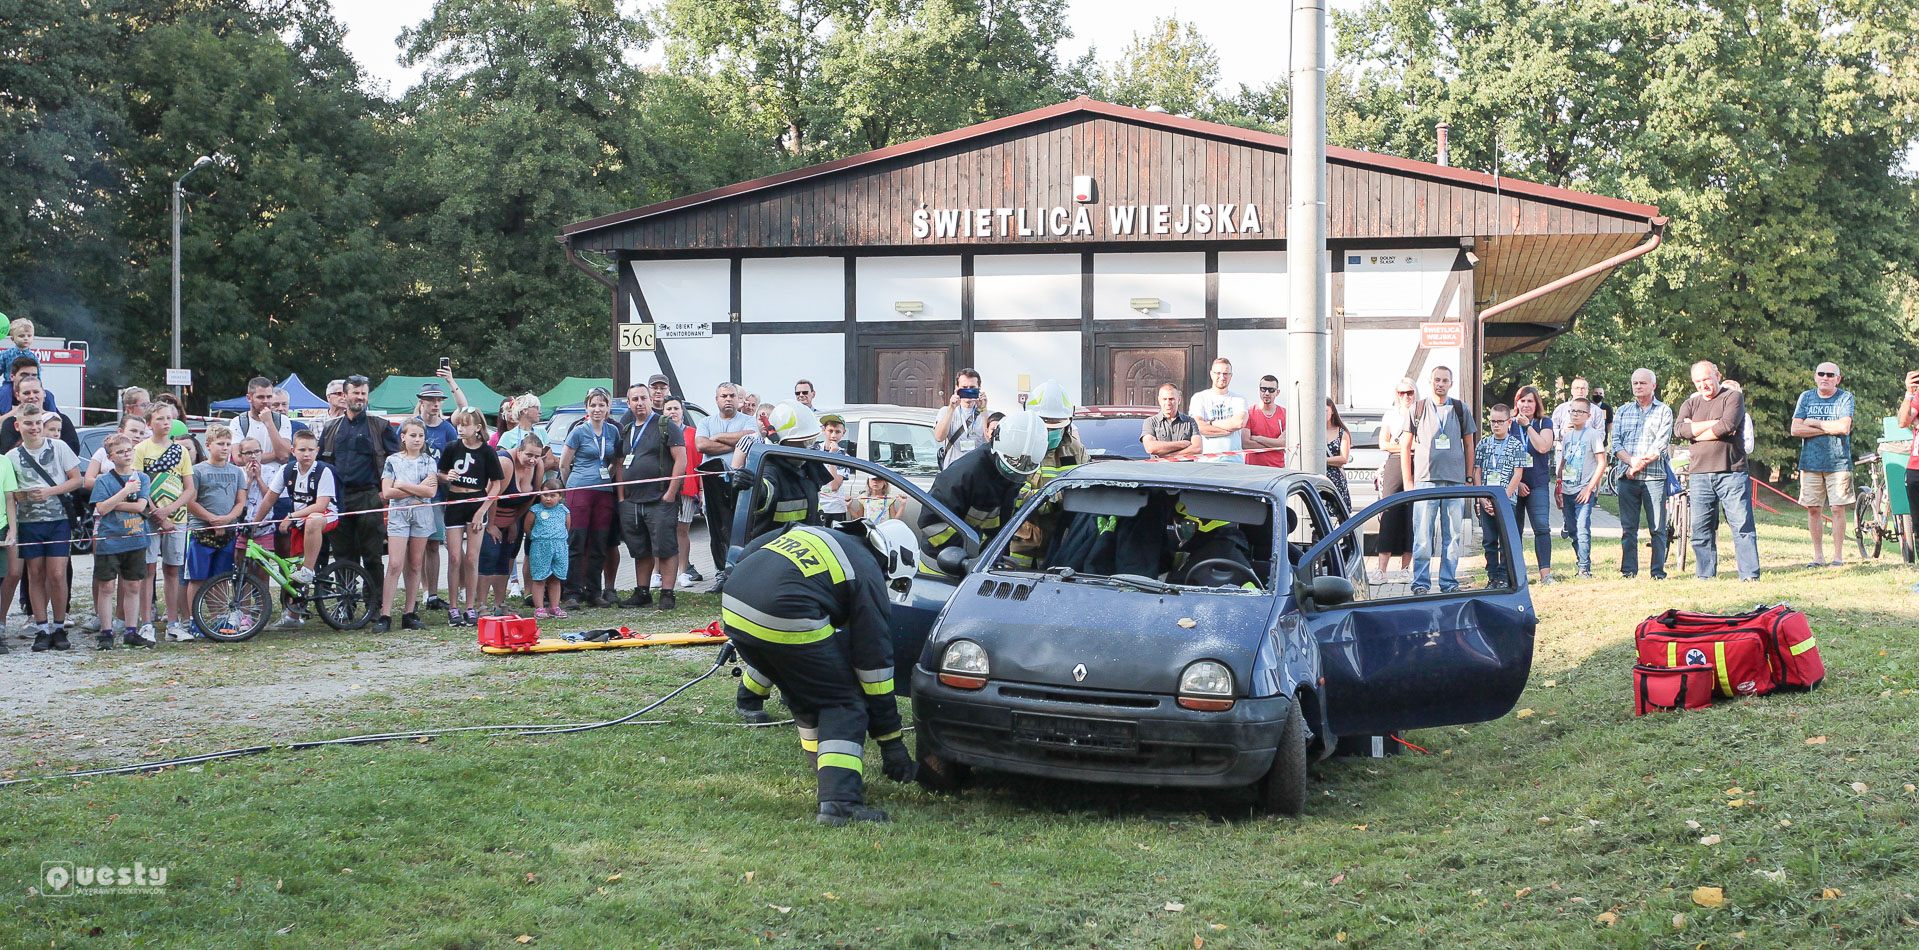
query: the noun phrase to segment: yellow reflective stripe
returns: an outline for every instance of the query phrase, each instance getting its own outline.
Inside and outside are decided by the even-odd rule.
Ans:
[[[953,537],[956,533],[956,528],[948,524],[940,531],[928,537],[928,542],[933,545],[937,546],[945,543]]]
[[[1001,518],[996,515],[977,519],[970,516],[964,517],[966,523],[980,530],[985,530],[999,527],[1001,524]]]
[[[1197,519],[1190,519],[1194,521],[1198,531],[1203,532],[1210,532],[1226,525],[1230,522],[1217,520],[1202,521]]]
[[[817,642],[829,638],[832,634],[831,623],[806,631],[787,631],[777,630],[751,620],[729,609],[722,607],[722,619],[724,624],[741,630],[767,642],[787,644],[801,644]]]
[[[1017,566],[1032,566],[1034,563],[1034,558],[1030,555],[1020,554],[1009,552],[1005,556]]]
[[[800,741],[803,751],[817,753],[819,746],[819,740],[802,738]]]
[[[823,752],[818,755],[816,768],[821,769],[832,767],[847,769],[863,775],[863,763],[861,757],[837,753]]]
[[[887,734],[874,737],[875,742],[884,742],[902,738],[902,731],[895,731]]]
[[[777,523],[782,523],[803,521],[806,515],[805,510],[797,510],[795,511],[775,511],[772,516],[772,520]]]
[[[747,668],[741,677],[743,686],[749,691],[763,697],[768,696],[770,692],[771,686],[757,678],[757,671]]]
[[[887,695],[893,693],[894,681],[891,677],[881,682],[875,683],[862,682],[861,687],[864,693],[870,696]]]
[[[1725,641],[1714,641],[1714,662],[1720,687],[1724,695],[1733,697],[1734,693],[1725,660]]]
[[[810,577],[823,572],[828,572],[835,584],[845,582],[847,576],[844,566],[837,555],[825,540],[806,530],[790,530],[766,544],[765,548],[786,557],[799,568],[804,576]],[[774,520],[779,521],[785,513],[775,513]]]
[[[1675,667],[1679,665],[1677,657],[1677,643],[1669,641],[1667,651],[1667,666],[1671,667]]]
[[[1816,638],[1809,637],[1805,640],[1790,647],[1789,651],[1792,655],[1796,656],[1816,647]]]

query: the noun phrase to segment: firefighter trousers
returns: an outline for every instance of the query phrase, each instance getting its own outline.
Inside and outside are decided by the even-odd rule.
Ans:
[[[833,637],[801,645],[766,642],[728,625],[725,630],[758,683],[778,688],[798,724],[802,747],[815,759],[819,802],[863,803],[863,753],[868,721],[866,701],[841,637]]]

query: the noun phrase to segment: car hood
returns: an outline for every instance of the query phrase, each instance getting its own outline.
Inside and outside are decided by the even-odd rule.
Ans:
[[[1187,589],[1167,595],[1086,582],[990,573],[966,578],[950,601],[922,655],[921,665],[934,671],[946,644],[959,637],[976,641],[988,652],[992,680],[1171,695],[1185,666],[1198,659],[1213,659],[1233,669],[1237,694],[1245,695],[1277,600],[1266,593],[1213,592]]]

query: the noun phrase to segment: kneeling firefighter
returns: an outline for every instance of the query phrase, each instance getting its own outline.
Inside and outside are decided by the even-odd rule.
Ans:
[[[750,515],[746,538],[757,538],[766,533],[799,524],[820,524],[818,502],[820,490],[837,490],[841,477],[820,462],[777,457],[766,460],[761,469],[760,490]],[[782,401],[767,417],[778,445],[811,449],[824,429],[815,414],[803,404]],[[769,723],[770,717],[764,710],[765,701],[773,688],[770,679],[747,663],[736,691],[736,711],[748,723]],[[747,491],[749,486],[742,484],[739,491]]]
[[[1028,477],[1026,487],[1019,495],[1022,504],[1058,476],[1089,460],[1089,454],[1071,425],[1075,406],[1062,383],[1049,378],[1034,389],[1029,398],[1028,407],[1043,419],[1046,430],[1046,449],[1039,468]],[[1060,516],[1056,505],[1051,504],[1026,518],[1008,549],[1010,559],[1018,566],[1033,567],[1058,529]]]
[[[916,567],[914,531],[896,520],[873,527],[851,521],[845,530],[800,525],[754,539],[735,566],[722,600],[722,624],[742,659],[780,689],[798,724],[802,747],[813,761],[817,779],[820,824],[842,825],[850,821],[887,821],[886,812],[863,805],[863,747],[869,728],[880,746],[884,774],[898,782],[912,781],[916,765],[902,738],[901,721],[893,692],[894,664],[889,618],[891,597],[905,601]]]
[[[1046,425],[1037,413],[1027,411],[1010,414],[1001,420],[990,444],[979,447],[952,463],[936,477],[929,494],[980,533],[983,542],[997,534],[1004,521],[1015,513],[1021,488],[1028,477],[1038,471],[1046,449]],[[923,508],[918,517],[920,532],[925,538],[925,565],[928,570],[939,550],[959,544],[958,532],[930,509]]]

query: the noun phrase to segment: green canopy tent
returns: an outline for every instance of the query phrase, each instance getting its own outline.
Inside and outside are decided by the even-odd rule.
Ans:
[[[609,378],[590,378],[567,376],[551,389],[540,395],[543,412],[550,415],[556,409],[583,403],[588,390],[596,386],[611,390],[614,382]],[[613,401],[618,402],[618,396]]]
[[[444,388],[444,382],[435,376],[396,376],[386,377],[369,395],[369,408],[374,412],[386,415],[410,415],[414,410],[420,389],[426,382],[436,382]],[[469,404],[483,412],[490,421],[496,416],[503,397],[478,379],[454,377]],[[449,417],[457,406],[449,392],[444,411]]]

